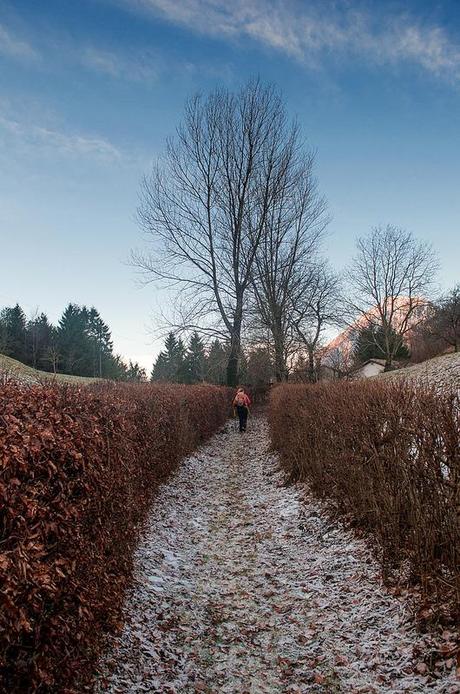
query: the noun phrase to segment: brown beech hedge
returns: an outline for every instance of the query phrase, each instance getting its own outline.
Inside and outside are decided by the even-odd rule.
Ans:
[[[423,597],[442,608],[438,616],[448,608],[458,617],[460,589],[460,426],[458,395],[451,393],[440,395],[431,390],[406,384],[359,381],[304,385],[282,385],[272,391],[269,414],[272,440],[290,480],[306,480],[314,494],[328,502],[330,507],[347,517],[355,525],[373,533],[378,540],[384,575],[388,579],[395,570],[414,584],[421,586]]]
[[[192,386],[166,385],[100,385],[89,388],[49,386],[28,387],[5,382],[0,388],[0,692],[86,692],[104,631],[118,627],[123,594],[129,579],[137,536],[158,483],[172,471],[180,459],[217,430],[229,414],[229,394],[227,389],[208,385]]]

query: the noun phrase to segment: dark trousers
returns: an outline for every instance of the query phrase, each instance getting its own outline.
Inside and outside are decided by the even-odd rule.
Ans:
[[[248,415],[248,409],[247,407],[238,405],[236,409],[237,409],[238,416],[239,420],[239,431],[241,432],[246,431],[246,427]]]

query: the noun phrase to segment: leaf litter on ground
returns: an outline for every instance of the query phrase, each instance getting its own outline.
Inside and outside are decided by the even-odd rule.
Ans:
[[[276,456],[269,449],[268,426],[263,418],[255,417],[247,433],[239,435],[230,424],[184,463],[159,491],[137,552],[134,582],[126,598],[122,633],[111,639],[98,670],[96,692],[160,692],[166,694],[204,692],[208,694],[323,693],[371,694],[382,692],[431,692],[435,694],[460,692],[453,659],[440,661],[436,670],[427,667],[423,657],[429,638],[418,632],[407,599],[393,595],[382,585],[379,568],[367,544],[330,518],[302,485],[285,487]],[[458,635],[449,633],[447,643],[453,642]]]

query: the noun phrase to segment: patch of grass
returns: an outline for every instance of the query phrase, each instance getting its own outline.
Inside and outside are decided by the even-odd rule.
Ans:
[[[64,374],[55,374],[35,369],[16,360],[10,357],[0,354],[0,372],[4,372],[15,380],[23,382],[32,383],[53,382],[78,384],[93,383],[104,379],[101,379]]]

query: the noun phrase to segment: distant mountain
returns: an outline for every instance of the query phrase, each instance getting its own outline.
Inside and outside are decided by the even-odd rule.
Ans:
[[[369,325],[380,325],[380,319],[378,308],[374,307],[364,314],[328,343],[321,351],[320,356],[322,365],[340,371],[346,372],[351,365],[353,358],[354,337],[360,330]],[[408,329],[404,336],[404,342],[410,348],[412,329],[422,321],[429,303],[423,298],[412,298],[412,302],[419,303],[420,310],[416,310],[408,322]],[[393,325],[398,330],[406,317],[409,297],[399,297],[394,300],[394,309]]]

